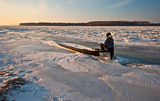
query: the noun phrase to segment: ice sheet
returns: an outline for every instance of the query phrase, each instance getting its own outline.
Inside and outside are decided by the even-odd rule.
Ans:
[[[159,51],[160,47],[160,36],[159,38],[160,27],[78,27],[36,27],[14,26],[7,26],[3,27],[0,27],[1,34],[0,35],[0,89],[5,88],[5,82],[10,81],[15,78],[19,77],[29,82],[19,88],[12,90],[6,93],[0,94],[0,97],[5,99],[11,100],[22,101],[22,99],[28,101],[90,101],[159,101],[160,97],[160,67],[159,63],[160,57]],[[99,48],[99,43],[104,42],[105,38],[105,34],[108,32],[112,32],[115,42],[115,53],[118,59],[113,61],[109,60],[101,60],[96,57],[92,57],[85,54],[77,53],[66,50],[56,46],[56,45],[50,42],[57,40],[66,43],[74,47],[81,48],[85,47],[90,48]]]

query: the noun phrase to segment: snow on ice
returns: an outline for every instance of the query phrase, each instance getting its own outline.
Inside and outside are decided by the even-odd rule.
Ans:
[[[80,26],[72,27],[37,27],[29,26],[31,27],[19,26],[1,26],[0,29],[0,100],[17,101],[159,101],[160,97],[160,61],[160,27],[97,27],[78,27]],[[66,43],[70,43],[71,46],[75,46],[79,48],[87,47],[88,49],[93,48],[99,48],[99,43],[104,42],[106,32],[112,32],[115,42],[115,54],[118,60],[102,60],[99,58],[80,53],[73,52],[57,46],[53,43],[55,40]]]

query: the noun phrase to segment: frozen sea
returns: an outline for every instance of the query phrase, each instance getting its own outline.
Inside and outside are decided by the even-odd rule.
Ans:
[[[71,26],[61,26],[57,27],[53,26],[48,27],[36,26],[0,26],[0,100],[13,101],[159,101],[160,99],[160,27],[143,26],[125,27],[127,26],[95,27]],[[80,48],[86,47],[89,48],[99,48],[99,44],[104,42],[106,32],[112,32],[115,43],[115,52],[116,60],[102,60],[98,57],[95,57],[80,53],[76,53],[65,49],[54,44],[54,40],[65,43],[69,43]]]

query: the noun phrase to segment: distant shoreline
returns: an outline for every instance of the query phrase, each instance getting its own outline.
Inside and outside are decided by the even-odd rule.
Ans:
[[[33,23],[35,22],[21,23],[18,25],[22,26],[160,26],[160,23],[151,23],[148,21],[91,21],[93,22],[81,23],[57,23],[43,22]]]

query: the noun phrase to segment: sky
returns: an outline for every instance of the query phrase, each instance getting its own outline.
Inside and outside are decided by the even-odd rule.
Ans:
[[[80,22],[99,21],[129,21],[148,21],[156,23],[160,23],[160,5],[160,0],[0,0],[0,25],[18,25],[19,23],[26,22]]]

